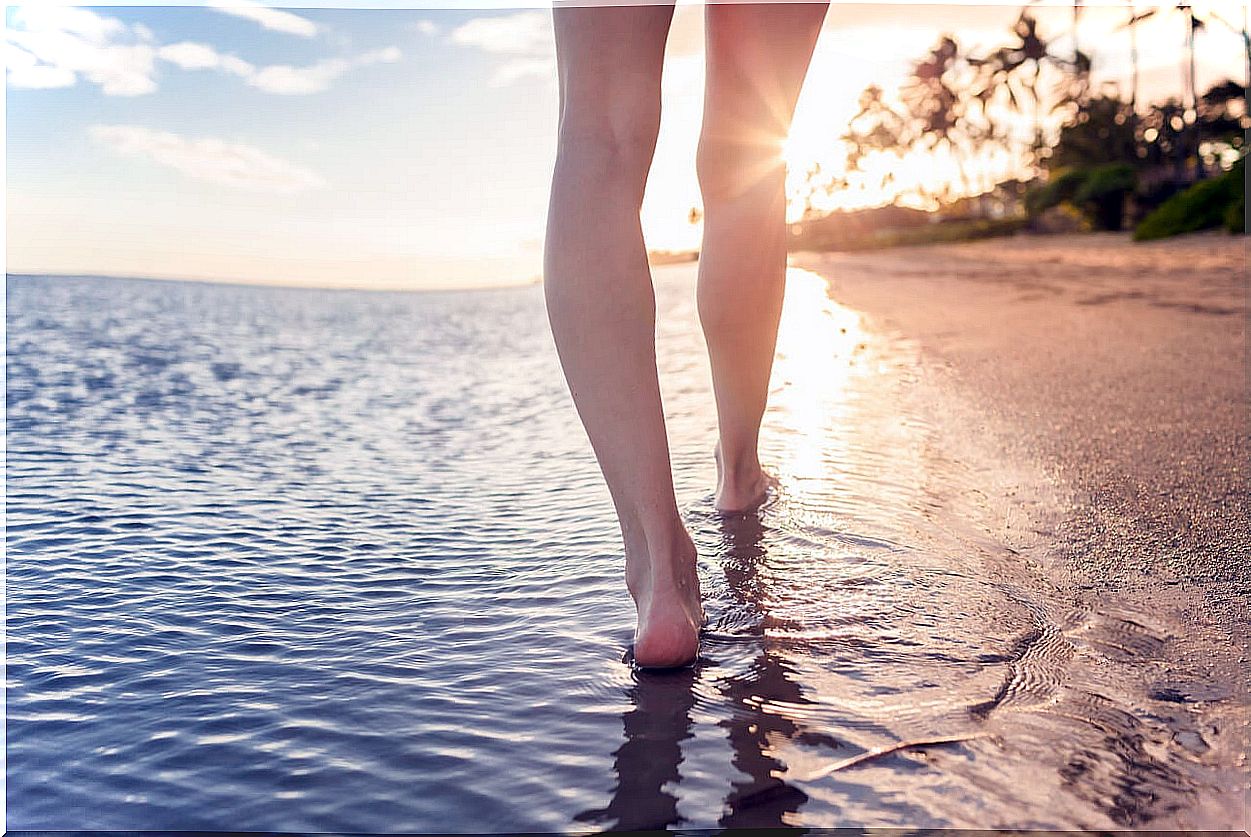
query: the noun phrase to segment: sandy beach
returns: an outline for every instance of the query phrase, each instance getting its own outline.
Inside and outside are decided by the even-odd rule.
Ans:
[[[1159,243],[1133,244],[1125,235],[1097,234],[1071,237],[1027,237],[857,254],[801,254],[794,262],[828,277],[835,300],[867,313],[887,329],[919,341],[928,360],[955,386],[984,408],[989,427],[1021,453],[1039,458],[1079,504],[1065,536],[1075,558],[1073,569],[1095,579],[1203,582],[1216,591],[1246,590],[1249,526],[1244,465],[1248,454],[1246,344],[1246,239],[1210,233]],[[1219,593],[1215,605],[1229,604]]]
[[[854,254],[800,253],[791,262],[828,278],[832,299],[865,313],[872,326],[918,344],[925,377],[950,396],[936,410],[958,405],[962,413],[948,418],[949,437],[965,435],[962,445],[1042,475],[1040,490],[1052,493],[1054,519],[1046,521],[1009,497],[998,497],[1001,514],[1034,516],[1015,537],[1027,540],[1075,606],[1093,611],[1124,606],[1150,617],[1157,642],[1134,646],[1122,661],[1138,667],[1147,693],[1143,713],[1185,709],[1172,719],[1214,718],[1226,739],[1225,766],[1245,773],[1248,556],[1251,552],[1245,463],[1248,459],[1246,335],[1247,286],[1245,238],[1213,233],[1136,245],[1126,235],[1032,236]]]

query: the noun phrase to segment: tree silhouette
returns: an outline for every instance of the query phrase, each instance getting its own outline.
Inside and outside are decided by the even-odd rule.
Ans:
[[[966,197],[993,191],[995,174],[986,163],[1002,152],[1013,162],[1012,174],[1026,177],[1048,171],[1129,164],[1143,188],[1163,192],[1201,172],[1205,162],[1228,161],[1230,149],[1243,150],[1243,132],[1251,123],[1245,107],[1245,87],[1230,81],[1198,96],[1194,86],[1195,36],[1205,25],[1188,3],[1171,2],[1144,10],[1130,3],[1129,16],[1119,27],[1130,34],[1133,80],[1128,103],[1113,95],[1091,95],[1091,57],[1080,49],[1077,30],[1081,7],[1074,7],[1072,49],[1061,54],[1042,32],[1028,3],[1014,20],[1005,45],[974,55],[948,33],[913,64],[895,99],[874,84],[862,91],[857,112],[840,138],[845,151],[844,171],[833,175],[812,164],[796,192],[808,214],[813,213],[813,196],[858,183],[881,192],[898,185],[895,174],[918,156],[949,157],[958,171],[958,184],[909,184],[924,204],[944,203],[957,190]],[[1139,105],[1138,28],[1145,20],[1177,8],[1184,12],[1187,30],[1183,97],[1144,109]],[[1251,41],[1245,29],[1220,21],[1243,35],[1251,80]],[[896,165],[880,166],[884,156]]]
[[[889,153],[900,159],[906,154],[912,142],[907,135],[906,117],[887,104],[882,88],[872,84],[861,93],[859,101],[860,109],[849,122],[848,128],[841,138],[846,144],[846,171],[861,170],[865,160],[874,152]],[[884,188],[890,176],[889,171],[877,185],[879,189]]]
[[[912,147],[931,152],[945,147],[956,164],[965,192],[972,192],[964,159],[968,146],[975,143],[975,130],[971,122],[969,96],[963,95],[972,66],[953,37],[945,34],[926,56],[913,65],[911,77],[899,91],[908,111],[905,131],[910,137]]]
[[[1029,161],[1036,166],[1043,155],[1046,144],[1043,119],[1082,101],[1088,92],[1091,61],[1085,53],[1077,52],[1072,60],[1053,53],[1050,42],[1041,37],[1036,19],[1023,9],[1011,30],[1016,42],[997,50],[980,64],[987,77],[986,85],[988,89],[1005,91],[1012,108],[1032,120],[1033,134],[1029,149]],[[1048,85],[1044,77],[1045,73],[1058,76]]]
[[[1136,123],[1137,115],[1137,100],[1140,80],[1139,67],[1139,56],[1137,34],[1137,27],[1144,21],[1152,17],[1158,12],[1155,8],[1140,13],[1136,11],[1135,5],[1132,1],[1129,6],[1130,18],[1117,29],[1128,29],[1130,37],[1131,70],[1132,70],[1130,95],[1131,121]]]

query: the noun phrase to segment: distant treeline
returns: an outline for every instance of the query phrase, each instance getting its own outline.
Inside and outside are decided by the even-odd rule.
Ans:
[[[1137,100],[1137,46],[1133,50],[1133,82],[1127,97],[1116,87],[1091,88],[1091,57],[1075,45],[1064,54],[1041,35],[1028,7],[1020,13],[1006,44],[988,52],[972,53],[947,34],[914,67],[895,98],[873,85],[861,94],[860,109],[841,138],[846,151],[844,170],[832,177],[815,165],[807,171],[804,219],[792,229],[794,247],[849,249],[918,240],[940,240],[1006,233],[1025,227],[1037,231],[1114,230],[1147,224],[1139,238],[1185,231],[1197,224],[1243,230],[1242,166],[1249,120],[1245,86],[1229,79],[1200,94],[1194,86],[1195,35],[1213,23],[1237,28],[1213,14],[1201,20],[1190,6],[1181,6],[1187,36],[1179,98],[1144,105]],[[820,213],[813,207],[814,199],[849,187],[853,179],[884,171],[873,188],[890,191],[897,166],[882,166],[882,157],[900,163],[919,154],[941,155],[955,163],[959,181],[932,187],[912,185],[895,200],[930,206],[929,212],[893,206],[857,212]],[[1130,15],[1122,28],[1132,41],[1141,22],[1174,6],[1168,5]],[[1010,160],[1017,175],[997,183],[982,160]],[[1243,35],[1251,75],[1251,39]]]

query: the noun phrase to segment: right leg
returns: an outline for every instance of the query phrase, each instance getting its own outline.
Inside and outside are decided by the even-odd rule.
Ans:
[[[551,327],[567,382],[612,496],[621,527],[626,555],[626,581],[639,615],[633,656],[644,667],[689,664],[696,656],[702,614],[693,545],[676,506],[655,359],[655,300],[638,213],[659,127],[661,67],[673,6],[637,7],[558,7],[554,12],[561,104],[559,135],[545,247],[544,286]]]
[[[757,452],[759,430],[766,404],[784,291],[786,263],[785,166],[781,155],[805,73],[827,10],[825,3],[728,3],[707,5],[707,75],[704,116],[697,167],[704,201],[704,237],[699,261],[698,307],[709,353],[718,417],[719,439],[717,448],[718,484],[714,505],[722,511],[745,511],[763,499],[767,483]]]

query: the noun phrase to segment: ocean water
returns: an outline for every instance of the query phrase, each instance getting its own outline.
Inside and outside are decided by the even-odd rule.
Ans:
[[[1045,529],[1007,537],[1003,521],[1045,519],[1045,502],[944,436],[946,409],[920,378],[917,349],[829,299],[820,277],[792,270],[762,448],[780,490],[759,515],[722,517],[711,510],[715,420],[689,265],[658,269],[658,350],[679,500],[698,545],[709,628],[693,670],[639,674],[621,660],[634,626],[609,499],[561,378],[537,287],[456,293],[365,293],[108,279],[9,277],[7,291],[7,824],[10,829],[198,829],[319,832],[580,831],[607,828],[771,826],[1139,827],[1183,812],[1210,788],[1194,738],[1177,745],[1175,719],[1144,710],[1132,660],[1150,659],[1165,641],[1142,616],[1086,612],[1067,605],[1024,540],[1046,542]],[[1021,488],[1009,502],[997,486]]]

